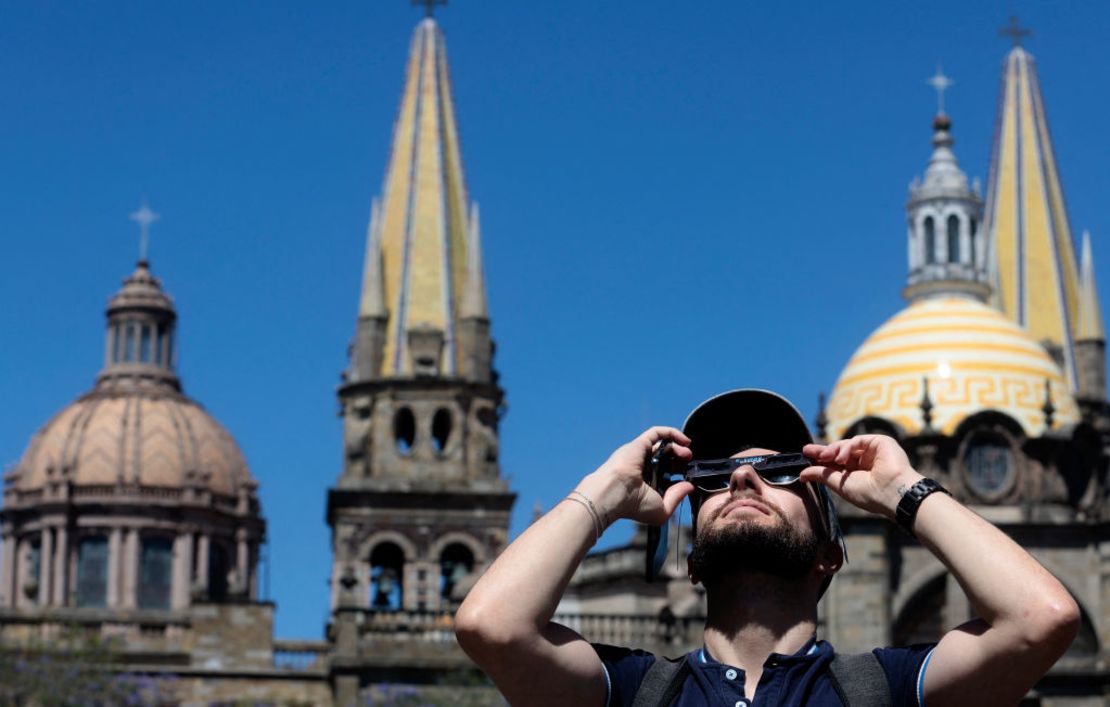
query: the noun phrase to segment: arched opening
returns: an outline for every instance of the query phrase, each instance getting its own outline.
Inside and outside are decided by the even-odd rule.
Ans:
[[[110,333],[111,345],[110,359],[112,364],[120,362],[121,357],[122,344],[121,333],[121,327],[118,323],[113,325]]]
[[[161,537],[144,537],[141,544],[139,572],[138,603],[140,608],[166,609],[170,607],[172,579],[172,560],[173,552],[171,539]]]
[[[136,359],[136,325],[132,322],[125,322],[123,325],[125,329],[125,347],[124,362],[134,362]]]
[[[432,427],[432,436],[434,448],[437,453],[442,454],[446,448],[449,440],[452,428],[452,420],[450,412],[446,409],[440,407],[433,416]]]
[[[959,234],[959,219],[954,213],[947,218],[947,248],[948,262],[952,263],[956,263],[960,262]]]
[[[970,250],[969,255],[969,263],[973,266],[977,263],[976,249],[977,224],[976,219],[972,218],[969,222],[969,246]]]
[[[407,455],[411,450],[415,441],[415,434],[416,430],[415,419],[412,410],[407,407],[403,407],[395,413],[393,428],[395,443],[399,453]]]
[[[474,566],[474,557],[469,548],[460,543],[453,543],[446,547],[440,557],[441,574],[440,579],[440,595],[443,600],[449,602],[459,602],[464,597],[456,595],[456,591],[465,577],[470,574]]]
[[[383,542],[375,546],[370,556],[370,609],[374,611],[400,611],[403,604],[403,571],[405,560],[403,550],[394,542]]]
[[[76,589],[73,601],[77,607],[105,607],[107,602],[108,546],[107,538],[101,534],[83,537],[78,543],[77,556]]]
[[[230,557],[227,548],[223,543],[212,541],[209,545],[208,568],[208,600],[214,602],[222,602],[227,600],[229,592]]]
[[[923,226],[924,230],[924,234],[925,264],[931,264],[936,262],[935,224],[932,215],[925,218]]]
[[[140,361],[143,363],[151,363],[153,359],[153,348],[152,329],[149,324],[143,324],[139,326],[141,331],[140,340]]]
[[[929,581],[916,592],[900,613],[894,624],[892,632],[894,646],[904,646],[938,641],[944,632],[944,612],[946,601],[946,574],[942,574]]]
[[[42,577],[41,566],[42,557],[40,540],[36,538],[29,543],[26,560],[26,573],[21,583],[23,593],[26,598],[32,601],[37,601],[40,581]]]

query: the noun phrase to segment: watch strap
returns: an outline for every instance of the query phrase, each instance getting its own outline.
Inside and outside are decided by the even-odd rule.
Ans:
[[[904,494],[896,507],[895,518],[899,526],[909,534],[915,536],[913,528],[916,515],[923,500],[933,493],[940,492],[951,495],[949,491],[932,479],[922,478],[908,489]]]

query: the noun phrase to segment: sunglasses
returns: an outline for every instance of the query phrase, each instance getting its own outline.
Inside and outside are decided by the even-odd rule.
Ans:
[[[683,479],[690,482],[700,491],[708,495],[729,489],[732,472],[739,467],[750,465],[765,483],[775,486],[788,486],[799,482],[799,474],[814,463],[799,453],[787,453],[723,459],[693,461],[686,466]]]

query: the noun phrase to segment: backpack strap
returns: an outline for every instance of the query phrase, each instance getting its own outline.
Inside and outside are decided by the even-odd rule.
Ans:
[[[877,657],[872,652],[855,654],[835,655],[829,667],[829,676],[834,689],[846,707],[893,707],[892,698],[887,677]]]
[[[690,671],[685,656],[673,659],[659,657],[649,668],[635,695],[632,707],[665,707],[671,703],[679,693],[684,682]]]

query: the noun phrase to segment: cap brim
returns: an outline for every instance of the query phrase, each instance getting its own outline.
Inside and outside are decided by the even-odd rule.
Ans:
[[[726,458],[746,448],[758,447],[782,453],[801,452],[803,446],[813,441],[809,428],[799,411],[788,401],[778,394],[762,389],[737,389],[717,395],[703,402],[692,411],[684,423],[683,432],[690,438],[694,459],[709,459]]]

